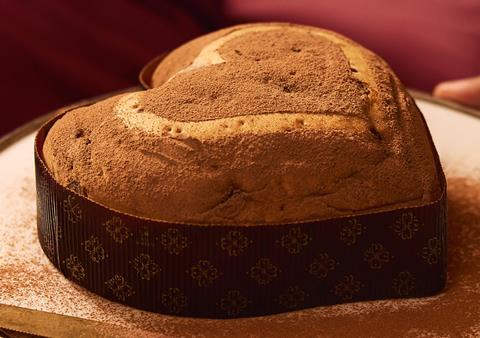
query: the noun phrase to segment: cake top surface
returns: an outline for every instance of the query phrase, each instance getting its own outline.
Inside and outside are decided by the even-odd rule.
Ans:
[[[320,28],[278,23],[242,25],[220,30],[187,43],[171,53],[160,63],[153,76],[154,89],[118,96],[68,113],[51,128],[44,147],[45,160],[57,179],[94,199],[122,211],[159,219],[207,223],[264,223],[314,219],[421,203],[439,197],[439,184],[432,149],[422,118],[415,104],[386,63],[375,54],[341,35]]]
[[[282,25],[262,25],[233,30],[204,47],[189,66],[178,71],[162,84],[160,90],[155,91],[145,102],[146,109],[167,118],[180,121],[200,121],[239,116],[277,113],[336,114],[368,119],[369,101],[369,84],[359,79],[368,77],[368,68],[364,66],[365,61],[360,59],[355,63],[352,58],[362,55],[335,35],[318,30]],[[163,105],[158,104],[160,97]]]
[[[280,23],[242,25],[224,29],[196,39],[172,52],[157,68],[153,76],[154,90],[145,95],[135,95],[119,110],[124,121],[128,126],[162,133],[167,122],[175,122],[175,130],[184,130],[187,135],[203,138],[223,137],[232,133],[269,133],[301,126],[306,130],[319,128],[345,130],[345,121],[351,129],[362,132],[366,129],[371,131],[374,137],[390,138],[392,147],[399,151],[401,140],[393,140],[395,132],[386,127],[394,117],[391,107],[398,81],[383,60],[358,44],[334,32],[312,27]]]

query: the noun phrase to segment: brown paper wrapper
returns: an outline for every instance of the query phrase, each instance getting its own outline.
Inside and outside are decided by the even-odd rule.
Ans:
[[[152,82],[153,74],[158,65],[168,54],[169,53],[164,53],[159,55],[151,60],[144,66],[139,74],[139,78],[138,78],[140,83],[144,89],[149,89],[153,88]]]
[[[43,144],[49,129],[63,114],[53,118],[40,129],[36,137],[35,146],[38,222],[38,234],[41,246],[52,263],[68,278],[96,294],[133,307],[155,312],[185,316],[220,318],[264,315],[330,304],[378,299],[428,296],[443,289],[446,279],[446,186],[444,176],[432,141],[442,192],[441,197],[434,202],[409,208],[313,221],[284,224],[249,226],[180,224],[142,218],[116,211],[90,200],[59,184],[47,169],[42,156]]]

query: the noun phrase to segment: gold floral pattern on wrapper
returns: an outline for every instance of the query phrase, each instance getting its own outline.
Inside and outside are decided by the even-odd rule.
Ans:
[[[279,242],[282,247],[286,249],[289,254],[294,255],[298,254],[309,244],[312,239],[309,235],[303,232],[299,227],[295,227],[290,229],[286,234],[282,236]]]
[[[41,199],[39,195],[36,200],[37,219],[37,222],[39,222],[45,218],[44,216],[45,214],[45,204],[42,198]],[[41,189],[47,189],[44,183],[38,183],[44,187]]]
[[[326,253],[321,253],[318,257],[314,259],[312,263],[307,266],[306,270],[312,275],[320,279],[322,279],[326,278],[329,272],[335,269],[336,262],[334,259],[330,258],[328,254]]]
[[[188,238],[182,234],[180,230],[174,228],[170,228],[163,232],[160,236],[160,242],[162,246],[166,249],[169,254],[174,255],[179,255],[182,251],[188,247]]]
[[[82,243],[82,245],[92,261],[96,263],[103,261],[106,257],[105,249],[104,249],[99,240],[98,237],[92,236],[90,238]]]
[[[390,253],[385,248],[382,244],[377,243],[373,243],[365,250],[364,255],[364,261],[368,264],[370,268],[378,270],[382,268],[385,264],[389,262],[392,257]]]
[[[220,309],[228,316],[231,317],[239,315],[247,306],[249,302],[247,298],[241,294],[240,290],[231,290],[220,300],[219,305]]]
[[[50,260],[53,260],[54,258],[54,253],[55,253],[53,240],[51,236],[46,234],[43,234],[43,244],[44,242],[43,248],[45,253]]]
[[[66,199],[64,199],[63,204],[63,209],[66,214],[68,221],[72,223],[76,223],[82,219],[82,211],[75,197],[71,195],[68,195]]]
[[[102,224],[104,225],[103,226],[115,242],[119,244],[123,244],[131,235],[128,228],[125,224],[122,219],[116,216],[114,216]]]
[[[429,239],[426,246],[422,248],[422,257],[429,265],[437,264],[439,261],[441,253],[441,245],[440,240],[436,237],[434,237]]]
[[[55,232],[56,238],[56,240],[58,240],[62,239],[63,233],[62,227],[58,226],[57,225],[56,234]]]
[[[213,266],[211,262],[207,260],[199,260],[197,264],[193,266],[187,271],[192,279],[194,279],[199,287],[208,287],[219,277],[219,273],[217,269]]]
[[[362,283],[356,279],[352,274],[350,274],[343,277],[343,279],[339,281],[336,285],[334,289],[334,294],[338,296],[341,300],[345,301],[353,299],[354,295],[358,293],[362,287]]]
[[[419,219],[415,216],[413,212],[404,212],[395,222],[393,227],[395,232],[402,240],[409,240],[413,238],[416,232],[418,231],[422,224]]]
[[[260,258],[255,265],[251,267],[247,274],[253,279],[260,285],[266,285],[270,283],[273,279],[277,277],[281,270],[277,266],[273,264],[269,258]]]
[[[350,220],[349,219],[347,225],[343,226],[340,232],[340,240],[349,246],[354,245],[357,241],[358,237],[362,235],[363,234],[365,230],[365,226],[362,225],[358,219],[354,218]]]
[[[117,299],[124,302],[127,298],[131,296],[135,293],[132,287],[125,281],[124,277],[116,274],[111,278],[104,283],[107,287],[114,295]]]
[[[162,305],[166,308],[168,313],[173,314],[178,314],[182,312],[188,305],[188,300],[184,293],[178,288],[170,288],[166,292],[161,293],[161,301]]]
[[[238,256],[253,242],[238,230],[229,231],[225,236],[221,238],[219,244],[221,249],[227,252],[228,256]]]
[[[303,304],[305,300],[306,294],[299,286],[290,286],[289,288],[280,295],[278,301],[280,305],[286,309],[291,310],[298,308]]]
[[[83,280],[86,276],[85,269],[76,255],[70,254],[68,258],[65,259],[64,263],[69,272],[71,277],[76,280],[79,281]]]
[[[161,270],[158,265],[152,260],[150,255],[142,253],[135,258],[130,262],[133,268],[137,273],[139,277],[143,280],[149,280],[156,274]]]
[[[135,243],[140,246],[149,247],[154,245],[154,244],[151,238],[150,233],[148,228],[144,226],[144,227],[141,228],[138,238]]]
[[[415,277],[411,272],[407,271],[402,271],[397,274],[397,276],[393,279],[392,283],[392,287],[396,294],[400,296],[407,296],[411,294],[411,293],[415,288]]]

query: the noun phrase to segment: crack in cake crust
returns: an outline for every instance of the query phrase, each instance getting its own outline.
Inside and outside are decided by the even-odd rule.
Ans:
[[[176,139],[205,140],[227,137],[233,134],[243,134],[248,133],[265,134],[291,131],[295,129],[326,130],[334,128],[347,130],[352,134],[368,132],[370,123],[361,117],[353,116],[348,117],[333,113],[325,113],[320,114],[308,113],[281,112],[253,115],[247,115],[224,118],[214,118],[197,122],[189,122],[167,119],[148,111],[141,106],[141,98],[145,93],[139,92],[125,95],[113,106],[116,114],[123,122],[127,128],[136,129],[149,134]]]

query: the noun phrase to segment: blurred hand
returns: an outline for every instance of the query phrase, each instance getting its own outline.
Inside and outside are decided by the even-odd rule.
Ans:
[[[434,96],[439,98],[451,100],[480,109],[480,75],[475,77],[443,82],[439,84],[434,88],[433,93]]]

